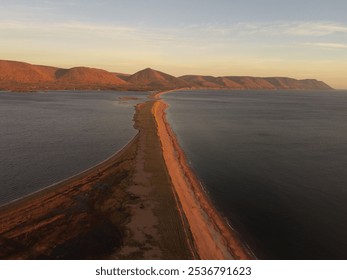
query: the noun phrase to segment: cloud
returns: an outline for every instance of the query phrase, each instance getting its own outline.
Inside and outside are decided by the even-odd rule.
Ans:
[[[329,22],[274,22],[268,23],[246,22],[241,22],[230,25],[215,25],[211,24],[196,26],[191,26],[190,29],[195,30],[203,30],[208,33],[220,35],[233,35],[250,36],[258,34],[262,35],[275,36],[281,36],[285,35],[296,36],[323,36],[335,34],[347,34],[347,25],[339,23]]]
[[[0,20],[0,32],[6,32],[8,35],[12,31],[28,31],[38,34],[46,33],[61,34],[65,32],[69,34],[74,33],[78,36],[85,34],[94,35],[98,37],[113,38],[119,36],[136,41],[141,40],[153,40],[158,42],[167,43],[175,42],[179,45],[191,44],[198,45],[202,42],[206,42],[210,45],[220,43],[226,44],[232,42],[236,43],[245,40],[255,40],[259,35],[258,42],[264,42],[270,38],[299,37],[309,37],[326,36],[334,34],[340,34],[347,35],[347,25],[339,23],[325,22],[289,22],[255,23],[247,22],[228,25],[218,25],[214,24],[194,25],[188,26],[184,28],[175,28],[147,27],[142,25],[134,26],[122,24],[105,24],[76,21],[70,21],[48,22],[44,23],[31,20],[5,20]]]
[[[324,42],[315,42],[311,43],[304,43],[305,46],[309,46],[321,48],[328,49],[347,49],[347,44],[334,43]]]
[[[285,31],[288,34],[300,36],[323,36],[341,33],[347,34],[347,25],[340,24],[336,23],[312,22],[309,22],[311,23],[304,23],[292,24],[294,25],[288,27]]]
[[[127,49],[135,49],[139,50],[141,47],[158,51],[161,48],[170,48],[183,49],[189,47],[193,47],[200,50],[209,48],[222,42],[225,46],[229,40],[220,34],[215,34],[211,41],[211,34],[212,30],[206,32],[205,28],[185,28],[187,29],[174,28],[148,27],[141,25],[134,26],[118,24],[103,24],[78,21],[48,22],[44,24],[39,22],[20,20],[0,20],[0,36],[5,39],[10,39],[20,41],[26,40],[32,43],[43,41],[48,43],[47,38],[50,38],[50,42],[56,42],[60,44],[63,42],[72,42],[77,45],[84,45],[84,47],[95,44],[102,45],[115,45],[119,48],[122,46]]]
[[[28,30],[40,32],[41,31],[48,31],[53,32],[58,31],[81,32],[130,32],[135,31],[135,28],[127,26],[117,25],[104,25],[92,24],[75,21],[70,21],[58,23],[48,23],[44,24],[36,22],[30,22],[14,20],[0,20],[0,31],[23,30],[23,31]]]

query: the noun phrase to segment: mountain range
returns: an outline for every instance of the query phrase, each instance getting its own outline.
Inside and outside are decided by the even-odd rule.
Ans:
[[[177,77],[158,71],[149,68],[139,71],[132,75],[119,73],[114,73],[100,69],[84,67],[77,67],[66,69],[56,67],[36,65],[23,62],[0,60],[0,90],[21,91],[50,90],[70,90],[74,89],[83,90],[94,90],[98,89],[103,90],[142,90],[147,91],[166,90],[183,88],[197,89],[201,88],[220,89],[290,89],[316,90],[333,89],[328,85],[321,81],[310,79],[299,80],[285,77],[261,77],[239,76],[226,76],[220,77],[196,75],[186,75]]]

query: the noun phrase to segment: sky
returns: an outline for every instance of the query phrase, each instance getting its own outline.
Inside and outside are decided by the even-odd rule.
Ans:
[[[196,0],[92,0],[62,0],[58,1],[40,0],[0,0],[0,59],[23,61],[35,64],[49,65],[67,68],[78,66],[84,66],[100,68],[115,72],[130,73],[149,67],[177,76],[188,74],[212,75],[286,76],[300,79],[305,78],[315,78],[326,82],[333,87],[347,89],[347,1],[343,0]]]

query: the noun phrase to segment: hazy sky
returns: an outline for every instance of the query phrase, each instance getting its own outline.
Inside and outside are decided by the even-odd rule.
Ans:
[[[288,76],[296,78],[315,78],[323,80],[337,88],[347,88],[347,0],[341,0],[165,0],[97,0],[62,0],[58,1],[28,0],[0,1],[0,59],[18,60],[32,63],[64,67],[83,66],[96,67],[119,72],[132,73],[146,67],[151,67],[174,75],[191,74],[274,76]]]

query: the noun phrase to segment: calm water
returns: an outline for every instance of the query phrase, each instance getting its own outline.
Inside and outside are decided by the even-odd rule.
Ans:
[[[169,104],[168,117],[183,149],[218,209],[231,221],[259,258],[280,259],[347,259],[347,91],[325,92],[290,91],[196,91],[194,92],[179,92],[167,94],[163,97]]]
[[[137,132],[133,127],[134,106],[137,101],[119,102],[119,96],[136,96],[144,99],[147,93],[102,92],[59,92],[37,93],[10,93],[0,92],[0,205],[23,196],[80,172],[96,164],[110,156],[126,144]]]

